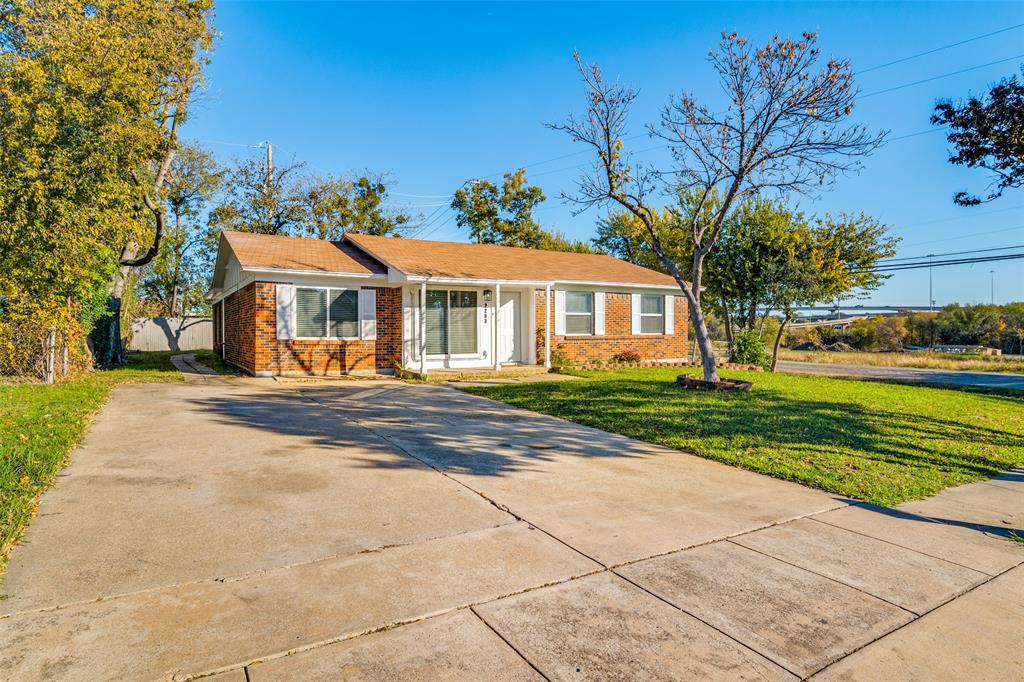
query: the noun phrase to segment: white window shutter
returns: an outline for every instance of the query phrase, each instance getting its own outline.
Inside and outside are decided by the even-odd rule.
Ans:
[[[632,334],[637,335],[641,333],[641,294],[635,294],[637,293],[631,295],[631,302]]]
[[[361,289],[359,295],[360,337],[364,340],[376,340],[376,289]]]
[[[565,291],[555,290],[554,293],[554,335],[565,335]]]
[[[674,334],[674,305],[675,297],[672,295],[666,295],[664,303],[664,323],[665,327],[664,332],[666,335],[670,335]]]
[[[277,329],[276,338],[281,339],[295,339],[295,286],[288,284],[276,284],[276,323]]]
[[[594,292],[594,335],[605,335],[605,292]]]

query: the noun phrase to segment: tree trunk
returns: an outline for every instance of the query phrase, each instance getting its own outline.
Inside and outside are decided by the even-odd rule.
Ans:
[[[791,321],[792,316],[790,313],[786,313],[780,324],[774,344],[770,369],[775,373],[778,360],[778,356],[782,339],[786,325]]]
[[[172,288],[172,293],[170,309],[170,317],[177,317],[178,300],[178,296],[179,288],[175,277],[175,282]]]
[[[731,349],[733,342],[732,318],[727,303],[723,297],[722,303],[723,317],[723,321],[725,328],[725,333],[726,341]]]
[[[687,291],[691,321],[694,328],[697,344],[700,350],[702,359],[703,377],[705,381],[718,382],[717,362],[712,343],[701,308],[699,304],[699,300],[693,301],[694,296]]]
[[[107,317],[97,328],[98,333],[94,346],[96,352],[95,356],[101,364],[112,365],[120,365],[126,362],[126,353],[123,345],[121,333],[122,298],[131,267],[123,264],[115,273],[111,290],[111,294],[107,304]],[[122,253],[122,259],[134,257],[136,249],[125,248]]]

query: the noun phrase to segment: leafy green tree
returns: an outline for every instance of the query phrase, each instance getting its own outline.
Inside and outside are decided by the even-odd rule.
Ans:
[[[614,210],[597,222],[597,236],[591,241],[596,248],[619,259],[652,269],[665,272],[666,268],[654,249],[644,223],[626,210]],[[674,239],[678,233],[679,213],[665,207],[658,216],[657,230],[664,249],[675,252],[677,256],[684,256],[685,246]]]
[[[806,219],[803,215],[789,211],[780,202],[752,199],[741,204],[726,220],[721,236],[709,261],[705,279],[709,299],[722,316],[725,324],[727,339],[731,341],[732,329],[753,330],[762,318],[762,310],[776,305],[776,298],[783,293],[787,280],[800,274],[793,269],[804,267],[796,261],[803,255],[801,251],[810,241]]]
[[[472,240],[481,243],[531,248],[538,248],[543,239],[540,226],[533,218],[533,209],[546,199],[541,188],[527,183],[525,169],[521,169],[514,172],[505,173],[501,188],[489,180],[470,181],[455,192],[451,206],[456,215],[456,223],[460,228],[469,229]]]
[[[224,229],[262,234],[279,235],[289,234],[301,224],[305,212],[298,199],[296,188],[302,178],[303,162],[292,162],[270,168],[261,160],[249,159],[237,163],[226,175],[223,194],[210,213],[209,222],[213,234],[218,235]]]
[[[8,298],[7,323],[20,316],[59,330],[73,351],[82,349],[77,340],[95,324],[93,296],[105,284],[111,295],[108,335],[112,342],[99,357],[105,360],[120,360],[120,301],[127,269],[150,262],[159,250],[163,224],[162,187],[192,92],[199,84],[213,36],[210,0],[99,0],[87,3],[64,0],[6,0],[0,8],[0,288]]]
[[[139,284],[139,296],[151,315],[176,316],[201,311],[206,307],[204,295],[207,286],[208,262],[201,257],[200,251],[205,232],[203,222],[209,203],[222,185],[224,173],[211,154],[194,145],[186,145],[176,154],[169,171],[165,192],[165,202],[169,216],[169,223],[158,256],[142,274]]]
[[[299,232],[307,236],[322,239],[339,240],[347,233],[368,234],[380,236],[399,236],[409,227],[410,217],[407,213],[386,208],[390,188],[384,175],[364,175],[350,180],[315,177],[301,179],[294,188],[294,199],[301,210],[300,227]]]
[[[948,141],[954,145],[955,152],[948,160],[952,164],[987,170],[992,177],[991,190],[984,199],[962,190],[954,194],[954,203],[964,206],[973,206],[999,198],[1006,189],[1024,187],[1024,82],[1018,82],[1016,75],[995,85],[984,98],[971,97],[964,104],[956,105],[948,101],[938,103],[931,118],[932,124],[949,126]]]
[[[841,214],[835,217],[829,215],[815,219],[808,229],[796,229],[793,243],[786,248],[791,257],[790,266],[776,272],[777,281],[773,286],[767,309],[781,311],[782,317],[773,348],[771,366],[773,372],[777,364],[779,348],[787,325],[795,315],[795,308],[823,301],[837,301],[867,294],[882,284],[887,276],[874,271],[877,262],[894,255],[899,239],[888,236],[886,226],[866,215]]]
[[[536,248],[543,250],[582,253],[602,253],[599,248],[585,241],[572,240],[563,233],[559,231],[550,231],[542,229],[539,242]]]
[[[1000,347],[1006,326],[999,306],[987,304],[969,305],[952,304],[943,308],[935,319],[943,343],[957,345],[980,345],[990,347]]]

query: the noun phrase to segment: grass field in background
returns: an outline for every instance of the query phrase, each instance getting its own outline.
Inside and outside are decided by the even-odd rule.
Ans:
[[[1024,461],[1024,396],[810,376],[724,371],[725,378],[743,378],[755,382],[750,393],[724,393],[684,390],[675,383],[679,368],[646,368],[583,372],[579,381],[528,383],[464,388],[469,392],[600,429],[675,448],[740,467],[847,496],[886,505],[931,495],[946,487],[986,478]]]
[[[1017,356],[999,356],[965,355],[919,352],[850,352],[800,351],[780,349],[779,359],[804,362],[832,364],[851,364],[877,366],[904,367],[951,370],[1024,373],[1024,358]]]
[[[182,375],[170,364],[171,351],[131,354],[128,366],[95,371],[52,386],[36,383],[0,385],[0,573],[11,549],[36,511],[39,496],[53,484],[57,474],[67,462],[72,450],[85,434],[94,415],[107,400],[114,386],[121,383],[145,381],[181,381]],[[230,371],[212,351],[200,351],[195,354],[200,361],[223,373]]]

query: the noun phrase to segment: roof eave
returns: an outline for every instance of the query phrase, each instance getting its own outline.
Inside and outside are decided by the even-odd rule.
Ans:
[[[317,276],[340,277],[354,279],[362,279],[388,281],[388,275],[384,273],[363,273],[306,269],[280,268],[257,266],[250,266],[242,265],[241,269],[245,272],[256,274]]]

